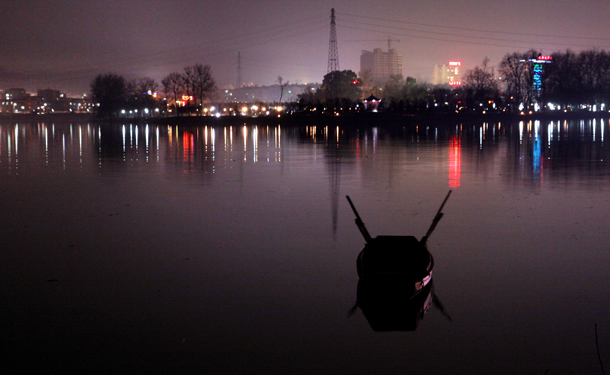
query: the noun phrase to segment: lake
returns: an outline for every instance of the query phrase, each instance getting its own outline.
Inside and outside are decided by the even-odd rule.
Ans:
[[[0,222],[3,234],[0,241],[0,357],[9,373],[85,373],[310,374],[315,373],[390,374],[601,374],[600,361],[610,370],[610,175],[609,118],[588,120],[536,121],[393,127],[278,126],[191,126],[78,123],[0,123]],[[424,235],[449,189],[453,193],[444,208],[444,216],[427,244],[434,258],[433,290],[412,312],[403,296],[394,297],[397,313],[416,330],[377,332],[358,306],[356,259],[364,244],[345,196],[349,194],[371,234]]]

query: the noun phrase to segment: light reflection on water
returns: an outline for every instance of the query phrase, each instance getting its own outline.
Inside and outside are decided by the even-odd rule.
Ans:
[[[51,353],[46,362],[75,353],[100,366],[105,354],[126,368],[199,370],[211,373],[267,372],[272,373],[352,372],[373,373],[537,373],[591,373],[598,370],[592,325],[598,322],[602,348],[610,348],[608,273],[610,153],[604,139],[610,121],[597,120],[464,124],[440,126],[350,128],[316,125],[304,127],[270,126],[193,127],[126,124],[118,125],[44,123],[0,125],[0,179],[3,207],[0,223],[10,235],[3,237],[0,280],[2,348],[8,357],[18,352]],[[435,258],[435,290],[454,322],[432,307],[413,333],[374,334],[362,314],[346,317],[357,296],[355,258],[363,244],[343,195],[350,194],[371,233],[423,235],[448,188],[455,190],[429,246]]]
[[[480,125],[447,127],[420,126],[414,129],[388,130],[376,127],[366,130],[358,130],[311,126],[299,130],[290,128],[285,136],[289,141],[283,146],[281,127],[253,126],[218,128],[210,127],[190,128],[175,126],[137,125],[131,124],[121,126],[119,135],[113,129],[91,124],[17,124],[13,126],[3,126],[0,135],[0,159],[5,174],[19,170],[20,151],[31,158],[31,164],[21,165],[20,173],[25,173],[24,167],[37,169],[37,161],[55,163],[56,151],[61,150],[64,167],[90,163],[85,158],[95,157],[101,169],[121,155],[123,162],[149,163],[170,160],[176,163],[186,163],[185,174],[224,168],[236,157],[235,141],[243,145],[239,159],[245,162],[281,162],[283,149],[295,149],[294,142],[311,144],[315,154],[323,146],[324,152],[332,146],[340,151],[344,157],[357,159],[376,155],[380,141],[401,142],[405,147],[400,152],[410,154],[413,148],[439,147],[447,151],[448,175],[447,185],[452,188],[460,186],[462,159],[469,158],[468,163],[478,163],[490,159],[501,162],[501,168],[521,176],[522,182],[537,184],[548,178],[572,179],[583,173],[604,179],[608,149],[604,143],[604,135],[609,121],[595,119],[576,121],[548,121],[544,127],[538,120],[509,125],[484,123]],[[117,149],[117,134],[121,137],[122,153]],[[481,167],[489,169],[491,163],[482,163]],[[513,141],[518,134],[518,142]],[[41,152],[45,158],[39,158]],[[424,154],[416,156],[428,157]]]

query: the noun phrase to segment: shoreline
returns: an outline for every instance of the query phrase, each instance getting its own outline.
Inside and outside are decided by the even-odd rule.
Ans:
[[[160,117],[146,118],[123,118],[110,121],[95,119],[93,114],[87,113],[35,114],[0,114],[0,121],[6,120],[18,122],[87,122],[111,124],[116,123],[148,123],[169,125],[196,126],[204,125],[213,126],[268,125],[303,126],[347,126],[351,127],[368,126],[394,127],[398,126],[430,124],[443,125],[454,125],[463,123],[482,122],[506,122],[538,120],[555,121],[601,118],[610,117],[610,112],[605,112],[578,111],[573,112],[538,112],[530,114],[498,113],[476,114],[398,114],[385,112],[379,113],[361,113],[338,116],[312,115],[298,113],[279,117],[267,116],[225,116],[221,117],[205,116]]]

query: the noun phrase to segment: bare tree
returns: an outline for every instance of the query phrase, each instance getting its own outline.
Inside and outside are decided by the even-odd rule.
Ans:
[[[178,110],[177,101],[178,97],[181,93],[182,82],[182,75],[177,72],[172,72],[162,79],[161,83],[162,83],[164,91],[167,96],[173,96],[173,101],[176,113],[178,116]]]
[[[203,106],[204,101],[213,93],[216,88],[215,82],[212,77],[211,68],[209,65],[196,64],[190,68],[190,75],[189,79],[192,89],[192,94],[195,99],[195,104],[199,103],[200,106]],[[199,111],[200,116],[203,111]],[[185,67],[185,72],[187,71]]]
[[[141,110],[144,110],[146,115],[148,115],[147,111],[150,111],[157,107],[157,100],[155,96],[157,92],[159,86],[154,79],[146,77],[135,81],[136,100],[137,106],[141,114]]]
[[[190,106],[191,99],[194,95],[194,84],[195,74],[192,66],[188,66],[184,68],[184,72],[182,76],[181,82],[181,88],[183,93],[187,98],[187,107]]]
[[[287,82],[283,83],[283,78],[280,76],[278,76],[277,80],[279,84],[280,88],[280,95],[279,102],[281,103],[282,101],[284,89],[289,85],[289,81],[285,81]]]
[[[525,92],[527,91],[526,80],[527,64],[523,62],[523,54],[516,52],[511,54],[506,54],[501,61],[499,65],[499,73],[506,83],[506,101],[512,105],[512,109],[517,108],[519,104],[525,100]]]
[[[495,71],[494,67],[489,68],[489,58],[485,57],[481,65],[482,66],[477,66],[473,69],[466,72],[464,79],[468,88],[472,90],[475,101],[485,101],[497,95],[499,90],[498,89],[497,81],[495,79]]]

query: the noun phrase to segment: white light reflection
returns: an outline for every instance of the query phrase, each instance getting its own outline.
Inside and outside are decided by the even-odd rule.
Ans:
[[[149,126],[148,123],[145,127],[145,145],[146,161],[148,164],[149,158]]]
[[[18,146],[19,132],[19,128],[18,124],[16,125],[15,126],[15,136],[14,134],[15,144],[14,148],[15,150],[15,167],[17,170],[18,160]]]
[[[101,143],[102,145],[101,136],[101,127],[98,126],[98,140],[99,144],[98,149],[98,159],[99,167],[101,170],[102,166],[102,148]]]
[[[83,145],[82,144],[82,126],[80,126],[78,127],[79,133],[79,154],[80,164],[82,164],[82,163]]]
[[[229,129],[229,145],[230,145],[229,149],[232,154],[233,150],[233,133],[232,126],[230,126]]]
[[[373,139],[373,154],[377,153],[376,152],[376,148],[378,141],[378,128],[376,127],[374,127],[372,131]]]
[[[215,158],[215,129],[213,128],[211,128],[211,135],[212,153],[212,159],[214,162]]]
[[[204,139],[205,151],[207,155],[208,136],[208,127],[206,126],[204,126]]]
[[[266,142],[266,160],[269,164],[270,160],[271,162],[270,153],[269,149],[270,151],[271,146],[270,141],[271,143],[270,137],[270,133],[269,126],[266,126],[266,138],[265,136]]]
[[[65,134],[62,134],[62,145],[63,163],[63,169],[66,169],[66,147]]]
[[[257,155],[258,149],[258,128],[256,125],[253,130],[253,137],[252,135],[253,143],[253,158],[255,163],[258,162],[258,153]]]
[[[247,128],[244,124],[243,131],[244,147],[243,152],[244,150],[244,162],[247,161],[247,153],[246,155],[247,149],[247,136],[248,130],[247,132]]]
[[[337,126],[336,129],[336,140],[337,148],[339,148],[339,126]]]
[[[49,158],[48,139],[48,130],[45,126],[43,130],[45,141],[45,164],[48,165],[49,163]]]
[[[225,126],[223,129],[223,136],[224,148],[225,154],[227,151],[227,129]]]
[[[12,142],[10,132],[7,137],[8,143],[8,148],[7,152],[8,152],[9,172],[11,170],[12,160]]]
[[[282,126],[278,125],[276,133],[277,139],[277,144],[276,149],[277,147],[276,157],[276,161],[281,161],[281,127]]]
[[[524,125],[523,121],[520,121],[519,124],[519,132],[520,140],[520,144],[522,144],[523,136],[523,129]]]

